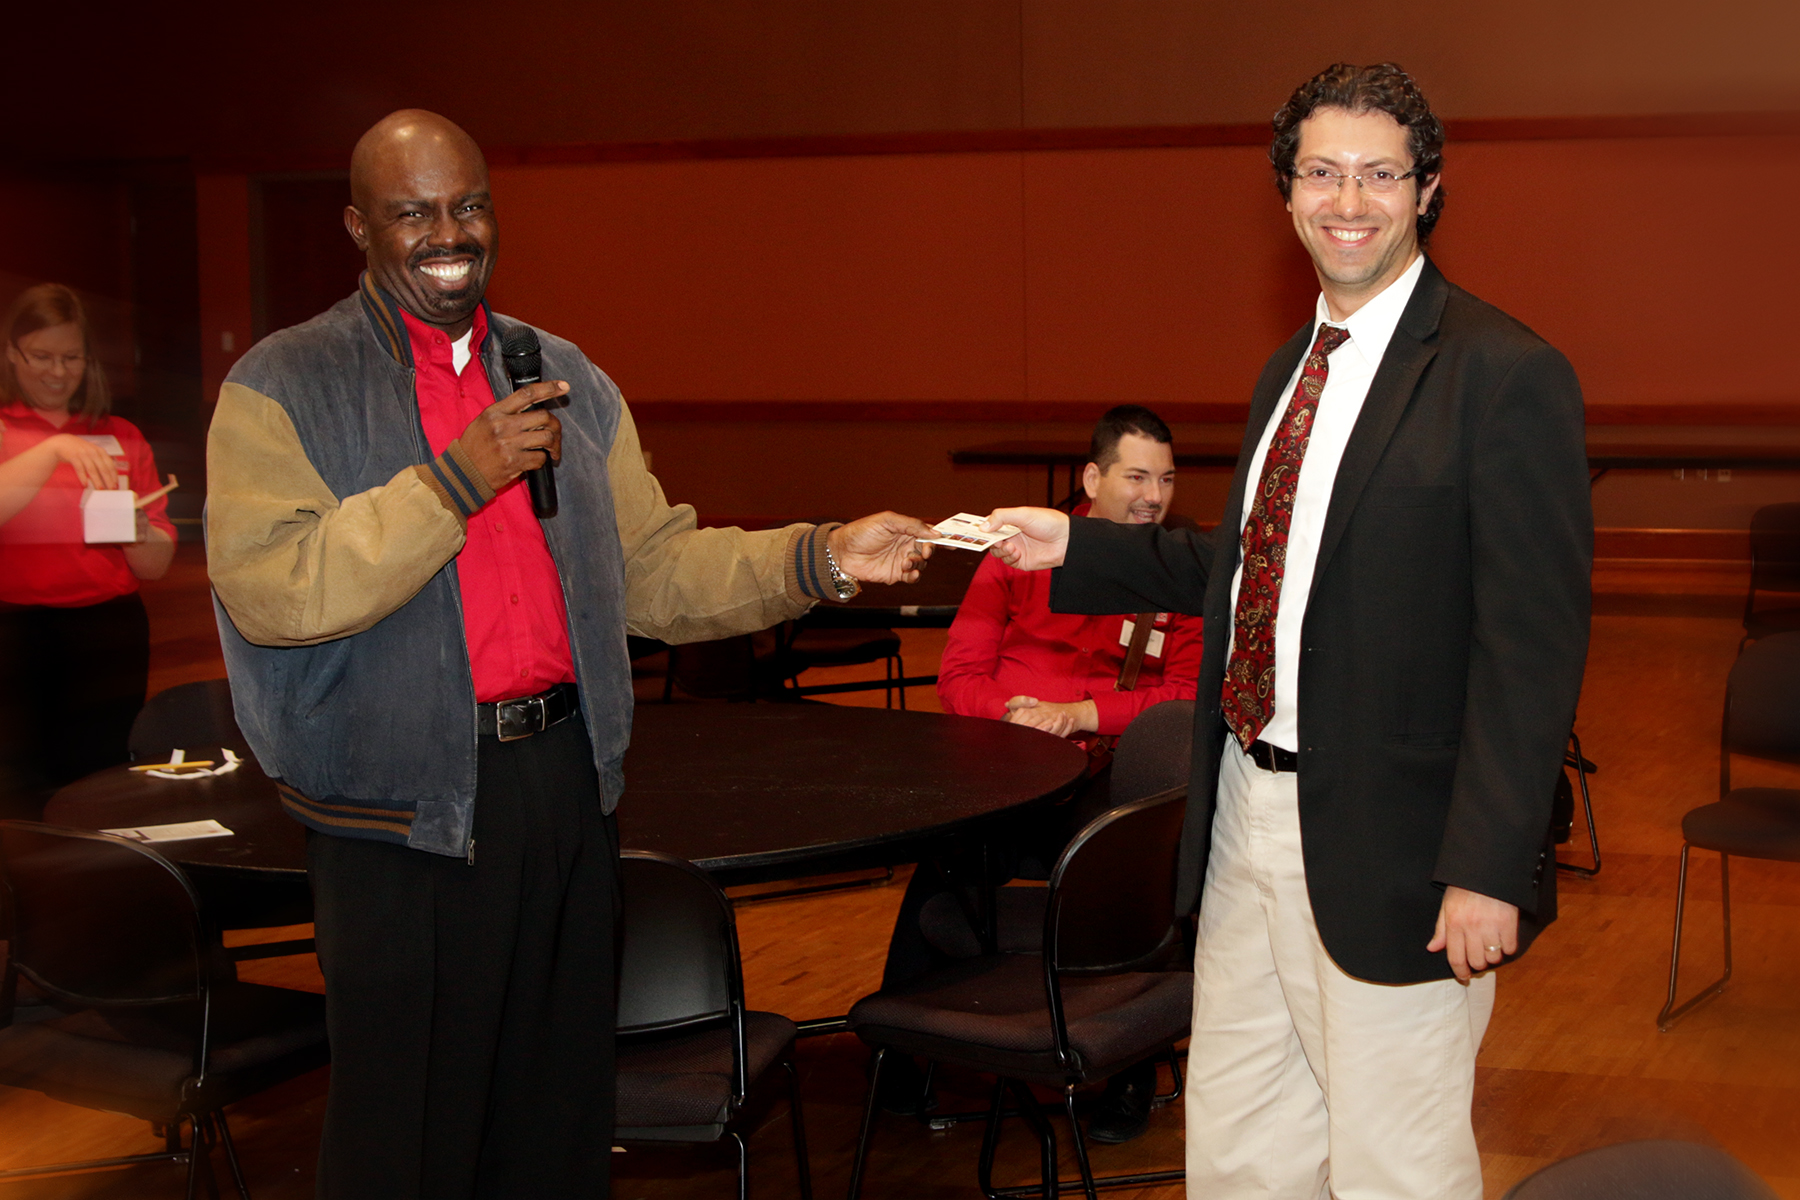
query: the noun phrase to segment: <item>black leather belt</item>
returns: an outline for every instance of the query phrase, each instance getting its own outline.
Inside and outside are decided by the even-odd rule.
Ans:
[[[477,705],[477,728],[480,735],[497,737],[501,741],[519,740],[551,728],[579,711],[579,694],[575,683],[561,683],[537,695]]]
[[[1256,765],[1264,770],[1277,773],[1298,771],[1298,757],[1296,753],[1259,740],[1249,746],[1248,755]]]

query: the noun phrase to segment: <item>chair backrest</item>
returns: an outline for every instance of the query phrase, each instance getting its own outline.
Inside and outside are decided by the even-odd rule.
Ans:
[[[1597,1196],[1614,1200],[1775,1200],[1776,1193],[1728,1154],[1708,1146],[1669,1140],[1647,1140],[1617,1144],[1579,1154],[1544,1168],[1520,1182],[1505,1194],[1502,1200],[1588,1200]]]
[[[1114,806],[1143,799],[1187,783],[1189,779],[1192,755],[1195,704],[1191,699],[1159,703],[1144,710],[1131,722],[1120,736],[1112,759],[1109,801]]]
[[[1752,516],[1750,534],[1752,557],[1752,575],[1749,601],[1753,605],[1756,591],[1800,592],[1800,501],[1762,506]]]
[[[1721,762],[1721,792],[1730,791],[1730,755],[1736,753],[1784,761],[1800,761],[1800,632],[1775,634],[1747,645],[1733,666],[1729,676],[1723,724]]]
[[[684,643],[670,648],[668,661],[669,681],[689,697],[707,700],[751,700],[756,698],[768,679],[760,664],[773,663],[786,632],[777,630],[728,637],[711,641]]]
[[[146,846],[106,834],[22,821],[0,821],[0,880],[8,894],[11,925],[11,965],[51,996],[82,1006],[167,1003],[203,997],[206,966],[198,896],[180,869]]]
[[[1187,791],[1185,784],[1113,809],[1095,818],[1069,842],[1052,873],[1045,917],[1044,942],[1047,970],[1062,974],[1110,974],[1136,969],[1167,947],[1177,934],[1175,903],[1176,866]]]
[[[248,745],[235,720],[231,690],[227,679],[215,679],[178,684],[151,697],[132,724],[128,745],[133,762],[163,762],[175,747],[189,750],[228,747],[241,754],[249,753]],[[192,753],[188,757],[203,757]]]
[[[626,851],[621,856],[622,921],[618,1024],[620,1034],[659,1032],[712,1022],[733,1016],[742,1009],[742,985],[734,914],[729,901],[709,876],[684,860],[656,852]]]

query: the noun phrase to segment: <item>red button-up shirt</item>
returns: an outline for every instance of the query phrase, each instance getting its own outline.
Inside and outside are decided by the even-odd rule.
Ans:
[[[958,715],[1005,718],[1007,700],[1021,694],[1060,704],[1092,699],[1097,709],[1099,735],[1118,735],[1143,709],[1166,700],[1194,699],[1202,651],[1203,620],[1178,614],[1157,614],[1153,632],[1164,635],[1145,653],[1135,691],[1114,690],[1128,648],[1129,636],[1123,626],[1134,617],[1059,614],[1050,609],[1051,571],[1021,571],[987,555],[976,572],[949,631],[936,686],[945,711]],[[1086,515],[1087,505],[1076,508],[1075,515]]]
[[[557,570],[521,479],[503,488],[493,501],[469,518],[465,544],[456,560],[476,701],[483,703],[536,694],[558,683],[574,681],[565,602]],[[496,401],[479,354],[489,330],[484,308],[476,310],[470,343],[471,355],[461,374],[455,372],[451,341],[444,333],[403,312],[416,369],[416,394],[422,426],[433,454],[440,454],[462,433],[472,419]]]

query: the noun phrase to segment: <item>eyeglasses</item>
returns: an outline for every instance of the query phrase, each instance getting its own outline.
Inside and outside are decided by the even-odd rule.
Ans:
[[[1339,191],[1344,180],[1355,179],[1361,188],[1372,194],[1389,194],[1398,190],[1401,182],[1417,175],[1416,169],[1400,173],[1380,168],[1365,175],[1358,175],[1334,173],[1323,168],[1313,168],[1295,173],[1293,178],[1305,191],[1317,193],[1334,192]]]
[[[72,371],[84,365],[88,357],[82,353],[56,355],[51,353],[27,351],[24,356],[33,368],[40,371],[47,371],[60,364],[65,370]]]

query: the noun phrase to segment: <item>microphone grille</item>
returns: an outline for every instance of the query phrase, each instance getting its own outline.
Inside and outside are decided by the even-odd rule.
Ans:
[[[535,330],[527,325],[518,325],[506,332],[502,339],[501,351],[504,357],[512,357],[528,355],[536,357],[541,355],[540,343]]]

